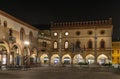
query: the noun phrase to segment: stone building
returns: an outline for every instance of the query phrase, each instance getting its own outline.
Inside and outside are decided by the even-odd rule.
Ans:
[[[38,33],[40,30],[16,18],[2,11],[0,11],[0,64],[1,66],[12,65],[21,65],[30,64],[30,58],[33,57],[35,57],[37,55],[38,47],[37,38],[38,40]],[[33,55],[34,53],[34,56]]]
[[[87,63],[91,64],[95,62],[99,63],[100,64],[109,63],[111,62],[111,58],[112,42],[112,33],[113,29],[112,18],[110,18],[107,20],[90,21],[76,22],[71,22],[55,23],[51,23],[51,30],[52,46],[51,64],[55,64],[59,63],[59,61],[64,64],[72,64]]]
[[[112,42],[112,34],[113,28],[112,19],[110,18],[106,20],[93,21],[73,22],[53,23],[52,22],[50,26],[50,30],[41,30],[34,27],[10,15],[2,11],[0,11],[0,64],[1,66],[14,65],[20,65],[18,66],[24,65],[35,66],[36,64],[40,64],[44,66],[53,65],[58,65],[58,67],[61,63],[66,65],[70,65],[84,63],[92,64],[92,63],[96,62],[100,64],[109,63],[111,62]]]

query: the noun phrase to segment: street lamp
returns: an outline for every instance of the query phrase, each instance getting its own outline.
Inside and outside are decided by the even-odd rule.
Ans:
[[[29,41],[24,41],[24,45],[28,46],[30,44]]]

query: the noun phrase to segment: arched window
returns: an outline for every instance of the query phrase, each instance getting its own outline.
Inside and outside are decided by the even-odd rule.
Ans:
[[[20,40],[22,40],[23,42],[24,38],[25,32],[23,28],[21,28],[20,33]]]
[[[68,47],[68,43],[69,44],[67,40],[66,40],[64,44],[65,49],[69,48]]]
[[[33,38],[33,34],[31,30],[29,33],[29,40],[32,44]]]
[[[78,40],[76,41],[75,50],[77,52],[79,52],[81,49],[80,44],[82,43]]]
[[[4,21],[3,25],[5,26],[3,27],[7,27],[7,21]]]
[[[91,38],[88,42],[88,49],[92,49],[93,47],[92,41]]]
[[[58,45],[58,44],[55,40],[54,42],[54,49],[57,49]]]
[[[100,48],[103,49],[105,48],[105,41],[102,39],[100,43]]]

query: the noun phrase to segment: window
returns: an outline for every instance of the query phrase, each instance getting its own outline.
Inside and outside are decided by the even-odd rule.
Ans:
[[[70,34],[67,32],[65,32],[65,35],[68,36]]]
[[[80,35],[80,31],[77,31],[76,34],[78,37]]]
[[[46,47],[47,45],[47,43],[43,41],[42,44],[43,47]]]
[[[58,44],[55,40],[54,45],[54,49],[57,49]]]
[[[65,41],[65,49],[69,48],[68,47],[68,41]]]
[[[20,33],[20,40],[24,41],[22,40],[24,40],[24,36],[25,32],[23,28],[21,28]]]
[[[106,31],[102,30],[100,32],[101,35],[105,34],[105,32]]]
[[[103,49],[105,48],[105,43],[103,39],[102,39],[100,43],[100,48]]]
[[[29,40],[32,44],[33,38],[33,34],[31,30],[29,33]]]
[[[89,49],[93,48],[92,40],[90,39],[88,42],[88,47]]]
[[[119,50],[117,50],[117,54],[119,54]]]
[[[92,35],[92,31],[90,29],[88,32],[88,35]]]
[[[7,21],[4,21],[3,25],[5,26],[3,27],[7,27]]]

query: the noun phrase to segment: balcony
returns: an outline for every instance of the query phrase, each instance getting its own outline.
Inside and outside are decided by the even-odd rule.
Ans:
[[[16,42],[16,38],[12,36],[8,36],[8,42],[11,43],[15,43]]]

